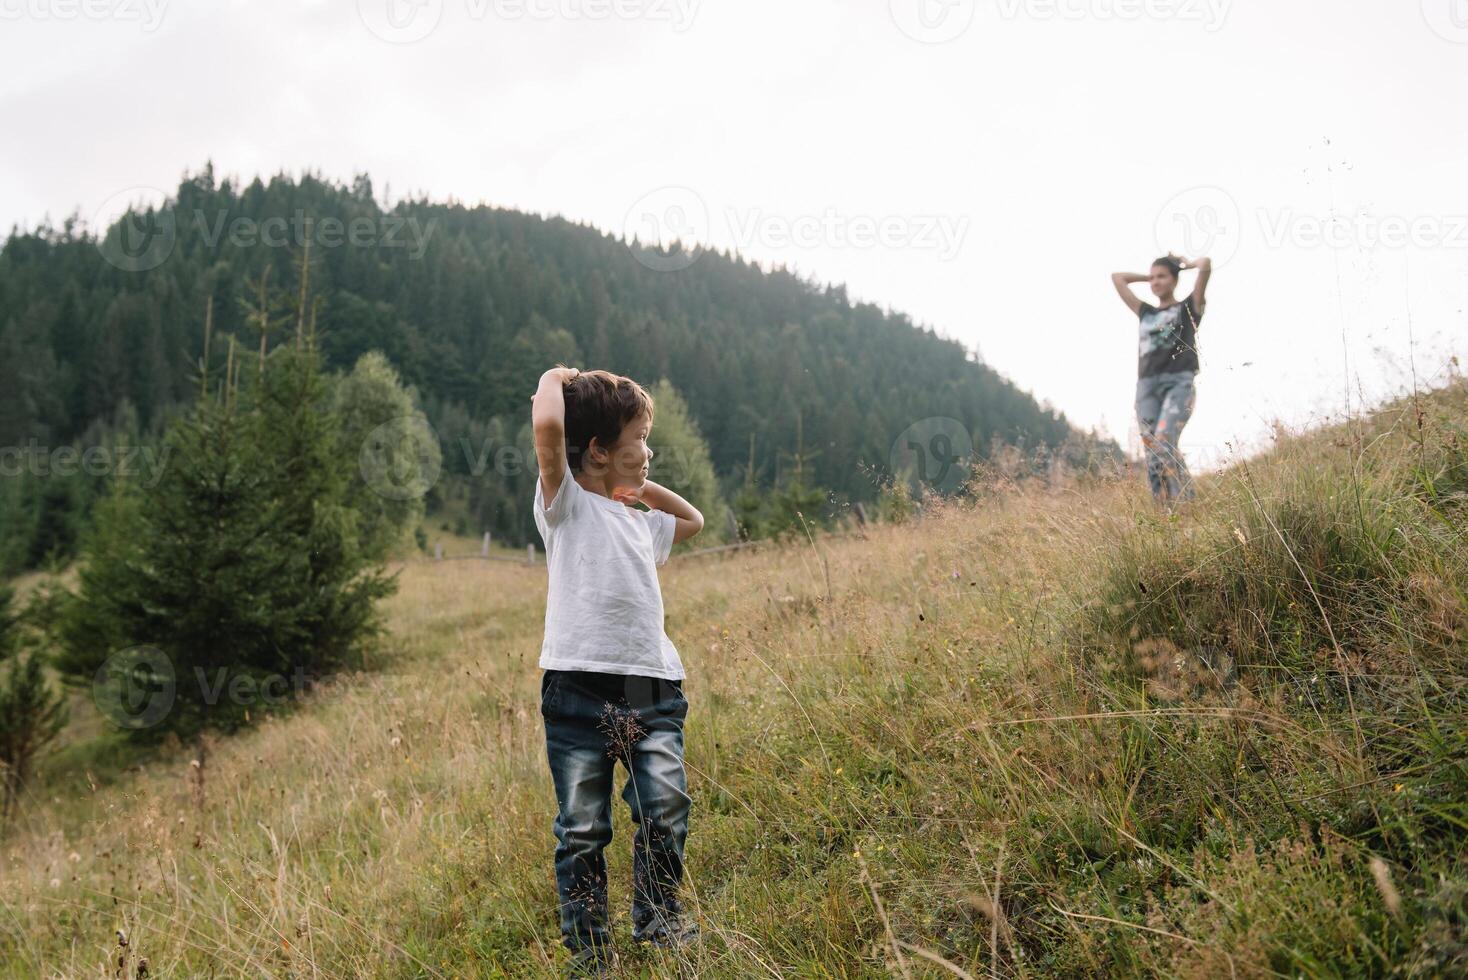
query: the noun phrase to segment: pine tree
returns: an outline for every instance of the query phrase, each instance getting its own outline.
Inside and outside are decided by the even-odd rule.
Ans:
[[[750,440],[749,459],[744,469],[744,480],[733,502],[733,510],[740,539],[744,541],[754,540],[767,536],[767,520],[766,516],[767,500],[758,483],[758,473],[755,457],[755,437],[751,433]]]
[[[268,539],[284,575],[274,597],[283,619],[288,615],[293,633],[287,644],[292,665],[315,671],[339,667],[349,650],[375,631],[374,602],[392,592],[395,584],[373,565],[378,555],[362,544],[358,513],[351,506],[350,479],[359,456],[343,445],[340,418],[332,410],[331,393],[320,368],[318,351],[309,338],[300,349],[282,346],[272,354],[256,385],[250,391],[252,456],[259,461],[267,493],[277,512]]]
[[[98,700],[117,724],[147,738],[169,730],[198,737],[201,763],[206,729],[233,729],[249,719],[251,709],[284,697],[294,686],[337,666],[376,629],[375,602],[394,588],[359,542],[358,516],[348,503],[348,459],[313,335],[269,351],[265,360],[243,366],[232,344],[218,392],[201,398],[193,412],[171,424],[166,439],[169,461],[158,484],[144,495],[124,481],[104,506],[88,539],[78,595],[64,617],[62,669],[77,682],[99,678]],[[161,677],[157,692],[169,698],[166,711],[130,713],[130,695],[142,664]]]
[[[769,496],[765,508],[765,528],[771,536],[803,535],[825,524],[825,512],[828,495],[826,491],[810,483],[808,475],[811,461],[820,453],[806,450],[804,446],[801,416],[796,412],[796,451],[790,455],[790,467]]]
[[[8,825],[39,754],[59,733],[65,722],[64,703],[45,678],[42,655],[33,651],[26,654],[19,618],[12,613],[13,593],[8,589],[0,589],[0,830]]]
[[[7,577],[20,571],[28,565],[30,533],[32,522],[31,511],[26,505],[21,476],[7,476],[0,479],[0,526],[6,530],[0,537],[0,578]]]
[[[72,481],[64,476],[52,475],[42,480],[31,531],[27,564],[31,567],[38,567],[71,554],[75,540],[76,507]]]
[[[207,727],[232,728],[242,720],[254,698],[228,695],[230,682],[238,692],[255,680],[290,670],[289,645],[297,634],[289,615],[277,605],[276,593],[285,585],[286,559],[273,544],[280,512],[251,443],[253,433],[235,398],[227,393],[222,400],[207,399],[168,430],[169,464],[157,486],[144,497],[125,484],[99,517],[81,573],[78,600],[62,629],[66,653],[60,664],[76,680],[90,680],[110,661],[128,668],[134,651],[157,651],[166,661],[173,702],[165,717],[136,718],[126,711],[129,674],[104,674],[98,697],[112,721],[145,737],[167,730],[196,735]]]

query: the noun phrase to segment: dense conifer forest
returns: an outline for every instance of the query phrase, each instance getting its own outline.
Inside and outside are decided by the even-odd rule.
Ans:
[[[89,511],[119,473],[144,482],[156,477],[167,419],[198,397],[200,375],[219,377],[230,337],[243,351],[275,347],[302,313],[295,299],[308,294],[327,369],[345,372],[367,351],[381,351],[412,391],[442,445],[443,474],[429,494],[428,509],[468,534],[487,530],[511,545],[535,539],[529,516],[528,398],[542,369],[558,362],[617,370],[651,386],[665,378],[680,396],[707,447],[725,500],[789,488],[797,499],[823,496],[826,513],[878,497],[894,441],[913,423],[938,416],[960,420],[981,457],[1000,444],[1083,453],[1090,442],[967,350],[899,313],[849,300],[844,287],[819,285],[782,269],[767,270],[736,255],[707,250],[685,267],[668,272],[647,248],[583,224],[493,207],[415,199],[382,207],[366,174],[347,185],[312,175],[220,180],[207,164],[160,207],[128,213],[108,228],[90,228],[80,216],[11,232],[0,254],[0,440],[7,479],[0,480],[0,518],[6,529],[3,566],[9,572],[71,557]]]

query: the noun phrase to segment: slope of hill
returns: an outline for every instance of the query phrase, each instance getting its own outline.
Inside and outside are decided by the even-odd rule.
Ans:
[[[365,174],[346,187],[308,175],[237,184],[206,169],[183,180],[163,209],[124,218],[94,237],[76,220],[8,238],[0,255],[0,446],[99,441],[98,426],[148,431],[170,407],[193,396],[211,297],[214,359],[222,364],[230,335],[251,351],[259,347],[261,327],[249,311],[262,282],[283,298],[276,331],[295,325],[290,303],[307,274],[330,365],[347,368],[365,351],[380,348],[418,391],[445,447],[445,474],[460,478],[475,523],[519,544],[533,538],[523,474],[482,470],[499,449],[527,444],[525,406],[540,372],[557,362],[604,367],[650,384],[667,377],[685,397],[727,489],[741,484],[750,457],[764,486],[799,453],[808,478],[841,501],[872,500],[898,434],[918,420],[949,416],[963,424],[981,455],[997,442],[1057,448],[1074,434],[1067,422],[969,355],[961,345],[916,327],[903,315],[848,301],[844,288],[816,286],[784,271],[766,272],[731,255],[707,252],[686,268],[662,272],[644,250],[588,226],[501,209],[412,200],[382,211]],[[311,245],[309,273],[301,272],[306,243]]]
[[[1347,426],[1283,440],[1271,454],[1206,479],[1197,502],[1178,518],[1160,518],[1137,480],[1034,489],[990,478],[975,499],[934,508],[921,521],[724,557],[679,559],[664,568],[670,632],[689,667],[690,891],[707,939],[683,964],[700,976],[1448,976],[1468,970],[1468,688],[1468,387],[1461,383]],[[505,563],[450,562],[407,566],[378,670],[340,678],[297,711],[212,748],[202,798],[191,790],[188,754],[175,750],[106,782],[97,750],[58,757],[0,853],[0,976],[83,975],[170,976],[542,976],[559,961],[550,863],[553,801],[535,699],[544,573]],[[628,813],[617,800],[611,881],[616,938],[627,946]],[[677,964],[637,955],[629,975],[673,975]]]

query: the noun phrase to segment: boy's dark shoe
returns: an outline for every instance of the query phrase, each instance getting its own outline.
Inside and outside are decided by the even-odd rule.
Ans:
[[[636,943],[647,943],[658,948],[673,949],[680,948],[696,943],[700,937],[699,926],[688,916],[680,912],[659,914],[646,924],[634,927],[633,938]]]
[[[588,946],[574,953],[567,968],[566,977],[570,980],[581,978],[596,978],[612,976],[620,962],[614,950],[606,947]]]

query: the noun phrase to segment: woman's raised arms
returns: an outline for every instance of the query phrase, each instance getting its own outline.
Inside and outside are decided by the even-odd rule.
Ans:
[[[1197,312],[1201,317],[1206,300],[1205,291],[1211,276],[1211,260],[1205,256],[1192,260],[1184,260],[1181,264],[1183,269],[1192,268],[1197,270],[1197,279],[1191,295]]]
[[[1131,288],[1132,284],[1148,281],[1149,277],[1141,274],[1117,272],[1112,274],[1111,279],[1122,300],[1134,314],[1139,314],[1142,301]]]

